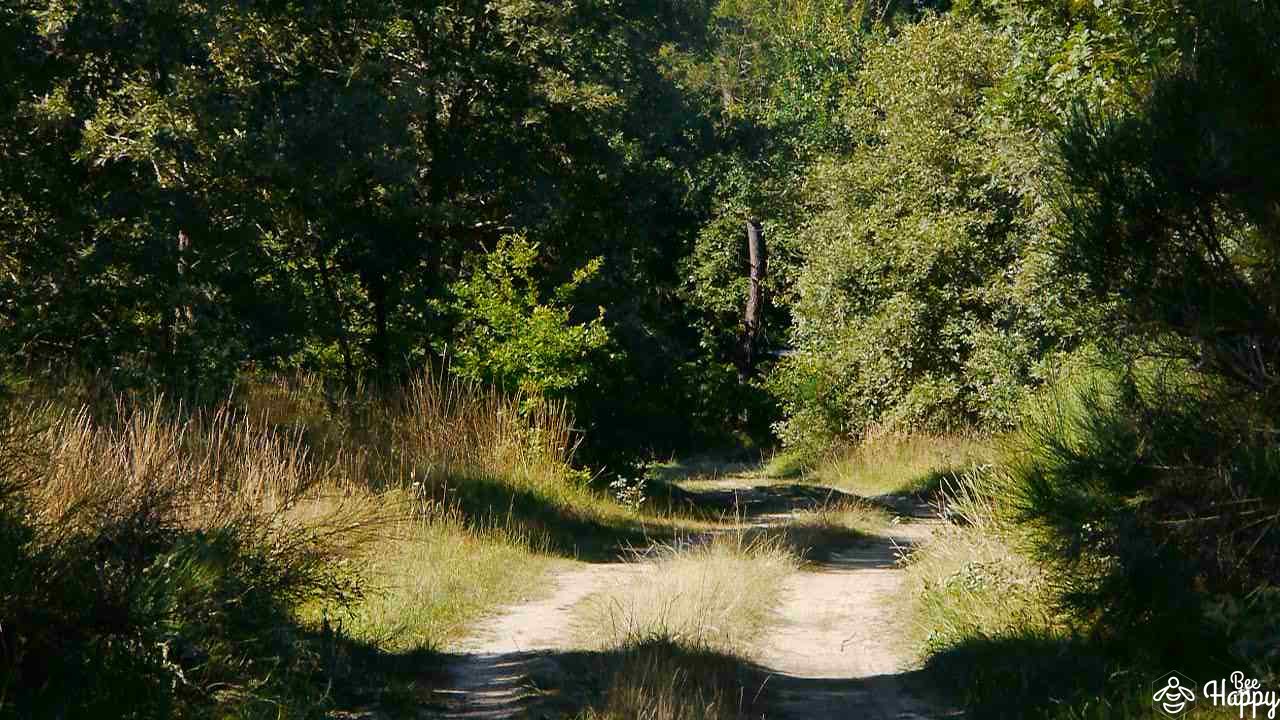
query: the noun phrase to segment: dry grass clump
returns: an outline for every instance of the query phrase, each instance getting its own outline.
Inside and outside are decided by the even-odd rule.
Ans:
[[[86,409],[62,410],[50,405],[22,410],[26,432],[33,437],[44,459],[37,477],[27,488],[34,520],[40,527],[62,531],[131,525],[210,530],[241,525],[279,536],[304,526],[337,542],[360,545],[386,516],[380,507],[362,499],[332,465],[316,461],[297,434],[277,432],[266,424],[224,407],[208,413],[185,414],[157,399],[138,406],[118,405],[116,422],[95,422]]]
[[[666,545],[657,547],[651,556],[641,561],[649,566],[629,582],[588,599],[584,604],[582,626],[591,629],[590,645],[605,648],[661,642],[693,649],[732,653],[744,651],[760,633],[778,599],[784,579],[798,567],[798,559],[779,538],[733,532],[716,535],[706,542],[682,546]]]
[[[6,407],[0,446],[23,461],[6,465],[0,480],[0,533],[3,537],[0,580],[0,711],[8,701],[22,714],[59,716],[202,715],[217,708],[249,716],[281,703],[312,709],[321,696],[298,691],[321,669],[323,652],[294,621],[293,610],[307,602],[346,604],[357,598],[361,587],[345,564],[375,535],[384,515],[380,507],[344,492],[324,465],[312,463],[298,438],[279,434],[234,412],[186,413],[157,401],[133,405],[120,403],[111,421],[95,421],[86,410],[65,410],[51,405]]]
[[[755,699],[749,687],[754,681],[737,658],[709,652],[690,651],[664,642],[626,648],[612,662],[612,671],[601,702],[579,715],[578,720],[736,720],[747,716],[746,707]]]
[[[587,630],[586,644],[605,652],[608,667],[601,701],[580,717],[586,720],[643,718],[647,720],[729,720],[745,716],[745,708],[754,699],[749,687],[761,681],[740,658],[762,634],[777,603],[786,577],[797,569],[799,562],[782,537],[738,531],[714,536],[701,543],[661,546],[640,561],[646,565],[632,580],[587,599],[579,609],[579,626]]]
[[[247,385],[239,392],[238,402],[276,425],[301,432],[314,453],[333,463],[338,474],[351,484],[377,492],[392,491],[427,500],[439,510],[460,509],[470,526],[495,527],[545,547],[552,536],[559,551],[570,549],[584,536],[631,523],[633,519],[613,500],[590,486],[588,473],[572,468],[570,461],[578,441],[565,405],[506,394],[471,382],[427,373],[409,382],[404,388],[383,398],[361,392],[341,392],[321,400],[322,389],[294,379]]]
[[[800,510],[793,513],[788,528],[798,530],[812,529],[817,530],[850,531],[866,535],[873,535],[884,529],[892,520],[891,514],[883,507],[858,499],[841,498],[832,500],[812,509]]]
[[[252,417],[260,417],[270,425],[300,431],[315,451],[340,462],[344,477],[374,489],[425,481],[444,483],[462,476],[502,476],[507,482],[536,486],[562,484],[578,441],[572,430],[572,420],[564,403],[514,396],[474,382],[429,372],[416,376],[400,389],[380,394],[365,389],[328,391],[306,375],[293,378],[278,377],[246,383],[236,392],[236,401]]]

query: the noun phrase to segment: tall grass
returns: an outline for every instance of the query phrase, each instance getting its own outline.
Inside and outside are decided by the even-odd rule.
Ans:
[[[374,490],[426,482],[439,486],[459,477],[483,476],[502,477],[505,482],[541,488],[556,494],[563,490],[570,475],[568,465],[579,440],[572,431],[572,421],[565,404],[506,394],[494,388],[429,371],[410,380],[403,388],[386,395],[363,389],[328,392],[309,376],[277,377],[245,383],[238,390],[234,399],[251,417],[259,417],[271,425],[302,433],[311,448],[339,464],[343,477]]]
[[[309,378],[248,384],[220,408],[186,409],[163,400],[117,401],[114,407],[65,406],[28,400],[5,407],[0,490],[0,715],[141,716],[311,715],[333,704],[328,691],[340,670],[337,642],[359,642],[381,651],[443,648],[483,612],[536,586],[536,578],[547,567],[545,530],[561,513],[611,519],[624,515],[568,465],[574,442],[565,408],[428,375],[390,397],[365,393],[328,394]]]
[[[965,472],[945,485],[953,522],[943,526],[911,556],[907,571],[913,592],[916,639],[925,655],[943,652],[972,639],[995,639],[1032,635],[1054,636],[1067,630],[1056,610],[1046,575],[1048,571],[1020,550],[1019,530],[1000,509],[1004,488],[995,470],[989,466]]]
[[[1271,685],[1280,653],[1256,638],[1274,636],[1280,614],[1273,590],[1276,574],[1274,436],[1264,400],[1233,392],[1185,367],[1153,363],[1079,371],[1046,388],[1029,408],[1020,431],[1005,439],[998,462],[949,486],[954,524],[916,554],[911,571],[918,591],[917,611],[930,666],[980,717],[1100,719],[1150,715],[1149,681],[1174,668],[1195,677],[1216,677],[1227,668],[1239,668]]]
[[[292,684],[315,673],[322,660],[318,647],[307,643],[291,622],[290,608],[312,600],[346,604],[359,596],[359,587],[341,564],[371,538],[380,515],[376,506],[353,501],[325,469],[311,464],[298,438],[279,435],[229,411],[186,415],[157,402],[119,407],[115,424],[99,424],[84,410],[63,410],[50,405],[6,409],[5,449],[24,457],[0,481],[8,487],[1,513],[12,540],[0,602],[0,650],[6,660],[0,673],[0,709],[35,715],[95,715],[197,713],[219,705],[247,714],[267,713],[286,696],[307,707]]]

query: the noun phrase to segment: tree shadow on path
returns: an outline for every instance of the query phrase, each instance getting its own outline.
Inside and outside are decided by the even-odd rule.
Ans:
[[[721,717],[745,720],[759,718],[855,718],[861,720],[915,720],[951,718],[959,715],[932,711],[923,699],[926,688],[919,671],[859,678],[806,677],[786,674],[731,656],[705,651],[689,651],[663,642],[610,651],[527,652],[484,655],[459,655],[446,658],[457,669],[453,684],[436,690],[421,717],[467,720],[567,718],[580,717],[590,710],[605,714],[618,693],[625,693],[630,709],[645,705],[646,700],[656,706],[674,699],[702,708],[718,703]],[[665,671],[660,679],[651,672],[655,666]]]

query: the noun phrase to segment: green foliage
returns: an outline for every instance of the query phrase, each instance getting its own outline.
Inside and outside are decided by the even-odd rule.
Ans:
[[[1059,283],[1081,284],[1088,292],[1080,300],[1096,302],[1108,310],[1103,316],[1112,337],[1139,338],[1143,345],[1197,362],[1245,392],[1261,394],[1273,408],[1277,400],[1274,370],[1280,363],[1280,247],[1277,160],[1273,139],[1280,126],[1271,99],[1280,89],[1280,72],[1273,61],[1280,15],[1271,5],[1236,1],[1225,5],[1187,4],[1196,21],[1179,27],[1190,50],[1135,101],[1128,114],[1081,109],[1061,136],[1062,182],[1058,206],[1063,220],[1052,247]]]
[[[1014,421],[1018,399],[1052,339],[1018,289],[1019,256],[1032,230],[1031,213],[1021,186],[1002,176],[994,148],[1030,153],[993,114],[987,98],[1005,74],[1012,52],[1004,36],[972,20],[945,16],[929,18],[868,46],[855,91],[846,101],[845,121],[864,142],[850,153],[817,164],[808,181],[818,210],[805,228],[805,262],[799,273],[791,338],[797,350],[772,381],[791,418],[782,428],[783,439],[793,444],[859,436],[874,425],[944,430],[972,423],[1001,427]]]
[[[504,235],[521,232],[542,248],[537,283],[552,288],[598,256],[606,263],[589,290],[563,305],[577,318],[603,307],[619,362],[597,368],[601,385],[681,384],[674,372],[700,354],[681,303],[672,296],[685,239],[698,222],[699,195],[684,170],[700,158],[709,124],[666,73],[660,52],[696,46],[706,24],[706,9],[696,4],[534,3],[358,3],[339,6],[154,4],[138,9],[103,0],[84,3],[30,3],[3,10],[7,84],[0,119],[0,343],[17,364],[55,367],[68,363],[106,374],[119,386],[156,385],[170,392],[206,398],[220,394],[244,366],[318,368],[352,387],[367,376],[384,382],[436,360],[434,352],[466,340],[448,309],[451,287]],[[681,392],[634,416],[619,403],[609,413],[625,425],[682,424]]]
[[[745,225],[748,220],[760,221],[768,256],[768,273],[763,284],[766,302],[761,343],[766,350],[784,345],[800,248],[799,232],[808,210],[802,179],[814,157],[848,144],[847,129],[839,120],[839,103],[861,51],[864,10],[859,5],[823,0],[781,4],[726,0],[714,6],[704,53],[678,58],[674,68],[687,88],[702,95],[706,114],[715,119],[716,141],[713,152],[700,163],[696,175],[709,200],[708,214],[682,264],[683,293],[694,310],[701,346],[720,362],[740,362],[739,345],[749,284]],[[764,407],[749,415],[751,424],[766,422],[775,414]]]
[[[451,369],[463,376],[517,390],[531,397],[564,396],[604,371],[600,366],[610,361],[610,340],[601,308],[596,318],[584,323],[571,323],[571,307],[565,304],[582,284],[599,275],[600,259],[596,259],[574,272],[572,280],[555,288],[550,299],[543,301],[533,274],[538,257],[538,247],[522,236],[504,236],[494,250],[480,259],[473,273],[453,285],[453,311],[459,315],[459,341],[451,350]]]

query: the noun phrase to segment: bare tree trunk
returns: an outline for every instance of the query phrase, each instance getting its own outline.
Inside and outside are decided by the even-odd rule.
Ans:
[[[190,294],[186,288],[187,253],[190,241],[185,229],[178,229],[176,243],[164,251],[172,269],[172,282],[166,289],[167,300],[173,307],[161,309],[160,354],[163,374],[171,389],[177,389],[187,370],[181,367],[184,359],[179,356],[183,334],[189,330],[193,315],[192,307],[188,304]]]
[[[190,245],[190,239],[185,230],[178,230],[176,274],[179,303],[175,309],[175,324],[180,332],[188,329],[194,320],[194,312],[190,303],[191,297],[187,284],[186,275],[189,263],[187,255]]]
[[[750,267],[749,271],[750,287],[744,317],[744,327],[741,345],[741,362],[740,373],[744,379],[753,376],[758,349],[758,343],[763,326],[763,317],[766,301],[764,287],[764,282],[767,275],[767,253],[760,221],[752,219],[747,221],[746,226]]]
[[[352,352],[347,327],[346,310],[337,291],[328,262],[326,249],[317,237],[313,247],[322,286],[334,313],[335,330],[343,362],[345,384],[348,389],[355,388],[355,373]],[[308,222],[308,235],[312,234]]]

